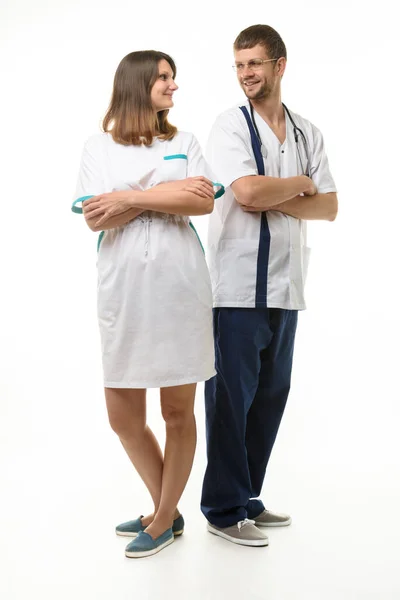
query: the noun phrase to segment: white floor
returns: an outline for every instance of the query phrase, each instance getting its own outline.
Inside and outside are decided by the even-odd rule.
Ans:
[[[263,496],[269,508],[292,513],[293,526],[270,531],[269,548],[242,548],[208,534],[198,506],[205,455],[202,390],[199,386],[197,406],[199,441],[194,469],[180,506],[187,522],[184,536],[154,558],[135,560],[124,558],[125,539],[114,536],[114,525],[150,510],[148,495],[132,469],[114,434],[108,427],[100,384],[94,387],[91,382],[101,380],[96,356],[86,362],[52,356],[32,358],[23,372],[15,361],[5,361],[6,378],[12,385],[2,385],[0,533],[0,598],[8,600],[31,598],[35,600],[98,600],[142,598],[200,599],[241,598],[277,600],[398,600],[400,596],[400,560],[398,400],[395,384],[395,356],[392,365],[362,343],[354,353],[350,337],[335,341],[335,328],[326,329],[317,310],[301,315],[291,396],[270,466]],[[149,398],[149,419],[159,437],[164,436],[155,390]],[[76,351],[83,357],[87,344],[97,345],[94,339]],[[42,371],[47,373],[46,386],[41,383]],[[357,336],[357,321],[350,336]],[[18,348],[22,361],[24,349]]]

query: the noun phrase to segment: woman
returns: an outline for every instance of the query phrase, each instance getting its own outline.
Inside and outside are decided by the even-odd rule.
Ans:
[[[212,327],[212,299],[209,275],[200,243],[188,216],[210,213],[213,209],[214,191],[212,182],[206,176],[207,168],[196,140],[191,134],[180,132],[167,121],[168,111],[173,105],[172,95],[178,88],[175,83],[176,69],[173,59],[161,52],[144,51],[130,53],[121,62],[116,72],[111,102],[103,123],[103,133],[89,138],[84,149],[74,208],[81,201],[86,222],[93,231],[103,230],[99,244],[98,267],[98,311],[102,348],[105,394],[110,424],[149,491],[154,504],[153,514],[117,526],[117,534],[136,537],[126,548],[128,558],[153,555],[174,541],[174,535],[182,534],[184,523],[177,506],[191,471],[196,441],[194,406],[196,382],[207,380],[215,374]],[[152,432],[146,424],[146,388],[160,387],[161,409],[166,425],[166,441],[164,457]]]

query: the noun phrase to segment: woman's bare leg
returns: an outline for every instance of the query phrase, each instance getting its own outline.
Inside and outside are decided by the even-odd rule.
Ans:
[[[163,467],[163,458],[161,450],[155,436],[146,423],[146,389],[124,389],[106,388],[105,392],[108,414],[111,427],[119,437],[122,444],[131,461],[147,488],[153,500],[155,513],[159,506],[161,494]],[[154,515],[152,514],[142,519],[142,524],[147,525],[152,522]]]
[[[187,483],[192,467],[196,444],[196,426],[194,414],[194,406],[196,383],[188,385],[164,388],[160,389],[161,399],[161,406],[163,417],[166,423],[166,441],[160,500],[152,523],[145,530],[155,539],[170,527],[174,518],[176,507]]]

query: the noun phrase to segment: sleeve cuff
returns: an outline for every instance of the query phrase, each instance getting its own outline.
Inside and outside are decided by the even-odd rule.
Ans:
[[[337,193],[337,189],[335,188],[329,187],[331,188],[326,188],[318,189],[317,193],[320,194],[333,193]]]
[[[72,212],[76,213],[77,214],[83,214],[83,211],[82,206],[77,206],[77,204],[81,204],[86,200],[90,199],[91,198],[95,196],[91,195],[88,195],[79,198],[74,201],[71,207]]]
[[[225,188],[222,183],[216,182],[212,182],[214,187],[218,187],[220,188],[214,195],[214,200],[220,198],[225,192]]]

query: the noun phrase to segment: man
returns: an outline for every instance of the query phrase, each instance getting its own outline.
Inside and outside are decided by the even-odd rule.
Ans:
[[[211,532],[239,545],[266,546],[269,540],[260,527],[290,525],[291,517],[267,511],[259,497],[269,459],[289,393],[294,343],[298,311],[305,308],[304,289],[309,252],[306,241],[306,221],[316,219],[333,221],[337,213],[336,188],[329,169],[321,134],[311,123],[288,110],[281,102],[281,82],[286,66],[286,48],[279,34],[268,25],[256,25],[241,31],[234,44],[235,68],[239,83],[247,98],[246,102],[219,115],[212,129],[207,147],[207,160],[227,191],[209,219],[209,260],[214,296],[214,326],[217,375],[205,384],[208,464],[204,480],[201,506]]]

